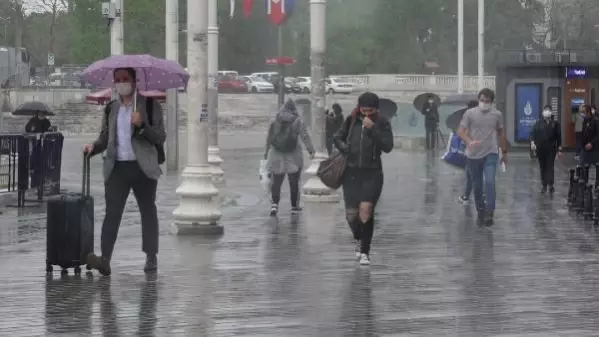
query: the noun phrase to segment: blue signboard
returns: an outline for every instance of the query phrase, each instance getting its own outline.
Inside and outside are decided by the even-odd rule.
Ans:
[[[530,134],[534,125],[539,118],[539,116],[541,109],[541,94],[542,84],[517,84],[516,87],[515,132],[515,140],[518,142],[528,142],[530,139]]]
[[[566,70],[566,78],[587,78],[587,69],[584,67],[567,67]]]

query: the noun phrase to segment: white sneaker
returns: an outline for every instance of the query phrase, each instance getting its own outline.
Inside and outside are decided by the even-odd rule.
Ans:
[[[361,242],[360,240],[356,240],[355,247],[355,254],[356,258],[360,258],[362,254],[361,253]]]
[[[273,203],[271,206],[270,212],[270,216],[276,216],[278,212],[278,205]]]
[[[470,200],[464,196],[460,196],[458,199],[458,202],[463,205],[468,205]]]
[[[369,255],[365,254],[361,254],[360,261],[359,260],[360,265],[370,265],[371,262],[370,261]]]

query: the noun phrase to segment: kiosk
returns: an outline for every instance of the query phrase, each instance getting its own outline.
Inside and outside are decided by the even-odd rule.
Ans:
[[[501,51],[497,53],[496,96],[496,104],[498,109],[504,113],[504,119],[508,141],[515,146],[529,146],[529,139],[531,130],[536,120],[540,118],[543,106],[547,104],[551,105],[555,115],[556,120],[560,122],[564,148],[575,148],[574,126],[571,120],[571,116],[576,113],[581,104],[595,104],[596,92],[599,88],[599,50],[551,50],[549,51]]]

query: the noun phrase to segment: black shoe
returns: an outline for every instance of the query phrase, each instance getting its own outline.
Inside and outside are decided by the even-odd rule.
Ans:
[[[541,193],[545,194],[547,191],[547,186],[545,185],[543,185],[541,192]]]
[[[553,185],[552,184],[549,188],[549,193],[552,194],[555,192],[555,189]]]
[[[484,219],[484,225],[487,226],[492,226],[494,223],[493,215],[494,215],[492,211],[488,212],[486,212]]]
[[[99,271],[101,275],[106,276],[110,276],[111,274],[110,260],[108,258],[104,257],[100,257],[96,255],[93,253],[89,253],[86,260],[87,265],[93,269],[95,269]]]
[[[144,268],[144,272],[149,273],[158,271],[157,270],[157,256],[155,255],[147,255],[146,262]]]
[[[477,218],[477,222],[478,226],[483,226],[485,221],[485,212],[482,210],[477,210],[478,215]]]

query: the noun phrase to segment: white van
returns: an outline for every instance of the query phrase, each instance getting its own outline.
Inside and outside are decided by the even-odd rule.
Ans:
[[[217,72],[218,77],[230,77],[235,78],[239,76],[238,72],[233,70],[223,70]]]
[[[272,83],[272,81],[274,77],[278,77],[278,72],[255,72],[257,73],[253,73],[249,76],[258,77],[259,77],[267,81]]]

